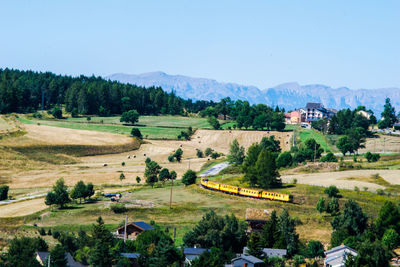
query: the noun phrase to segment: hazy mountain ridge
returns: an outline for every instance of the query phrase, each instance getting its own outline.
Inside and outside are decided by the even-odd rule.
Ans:
[[[208,100],[219,101],[220,99],[228,96],[235,100],[239,99],[246,100],[253,104],[262,103],[270,105],[283,107],[287,110],[304,107],[307,102],[322,102],[326,107],[338,109],[349,108],[355,108],[360,105],[364,105],[368,108],[370,108],[379,116],[383,109],[384,102],[386,97],[390,98],[397,111],[400,111],[400,88],[362,89],[353,90],[346,87],[334,88],[322,84],[300,85],[296,82],[290,83],[286,83],[270,88],[262,90],[254,86],[248,86],[231,83],[222,83],[212,79],[200,78],[196,78],[180,75],[171,75],[161,72],[152,72],[136,75],[132,75],[120,73],[115,74],[105,77],[107,79],[149,87],[150,86],[159,86],[169,92],[174,90],[178,96],[195,100]]]

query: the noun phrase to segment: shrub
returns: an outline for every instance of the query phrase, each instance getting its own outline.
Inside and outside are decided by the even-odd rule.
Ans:
[[[137,137],[138,139],[142,139],[142,135],[139,129],[137,128],[132,128],[130,135],[132,137]]]
[[[336,156],[331,152],[330,152],[325,155],[326,156],[321,157],[320,162],[336,162],[338,161]]]
[[[52,234],[52,236],[54,239],[58,239],[60,236],[60,232],[56,230],[54,230]]]
[[[193,170],[189,170],[183,175],[182,179],[182,183],[186,185],[190,185],[195,183],[196,181],[197,176],[195,172]]]
[[[376,192],[378,195],[385,195],[385,193],[383,189],[377,189]]]
[[[172,154],[168,156],[168,161],[170,162],[174,162],[175,157],[174,156],[173,154]]]
[[[125,179],[126,178],[124,174],[125,173],[121,173],[120,177],[119,178],[121,181]]]
[[[4,186],[0,186],[0,200],[6,200],[8,197],[9,186],[3,185]]]
[[[52,111],[51,115],[52,114],[54,118],[61,119],[62,119],[62,110],[60,108],[56,107],[52,110]]]
[[[125,166],[125,162],[122,162],[121,165],[124,166]]]
[[[203,158],[204,157],[203,152],[199,149],[198,148],[196,154],[198,158]]]
[[[368,162],[376,162],[380,159],[380,155],[378,153],[374,153],[368,152],[363,156],[367,159]]]
[[[39,112],[35,112],[33,115],[34,119],[35,118],[41,119],[42,118],[42,114]]]
[[[52,232],[51,229],[49,229],[47,235],[52,236]]]
[[[214,152],[211,154],[211,158],[214,159],[218,159],[216,158],[220,157],[220,154],[218,152]]]
[[[40,228],[38,231],[41,236],[45,236],[46,234],[46,232],[44,228]]]
[[[291,165],[293,159],[291,153],[289,152],[281,152],[276,161],[277,167],[279,168],[286,167],[290,165]]]
[[[297,184],[297,179],[295,177],[292,181],[293,184]]]
[[[85,119],[87,119],[87,121],[91,121],[91,117],[89,116]]]
[[[324,193],[328,194],[329,197],[338,197],[339,190],[338,190],[336,186],[333,185],[329,186],[329,187],[325,189]]]
[[[208,148],[205,149],[205,155],[207,156],[211,155],[211,154],[213,150],[214,149],[212,149],[208,147]]]
[[[136,178],[137,183],[140,183],[141,181],[141,179],[138,175]]]
[[[123,213],[127,211],[127,209],[124,204],[118,203],[114,204],[112,204],[110,205],[110,209],[115,213]]]

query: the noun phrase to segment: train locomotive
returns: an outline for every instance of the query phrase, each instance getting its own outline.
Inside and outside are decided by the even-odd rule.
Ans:
[[[293,196],[286,194],[272,192],[256,189],[244,188],[236,186],[229,185],[208,180],[208,178],[201,178],[201,186],[206,189],[223,192],[224,193],[245,197],[249,197],[276,201],[287,202],[293,202]]]

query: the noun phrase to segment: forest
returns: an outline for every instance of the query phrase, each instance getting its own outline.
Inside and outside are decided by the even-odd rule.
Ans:
[[[184,111],[191,112],[197,112],[215,103],[214,102],[185,100],[176,96],[174,92],[169,93],[165,92],[159,87],[154,87],[146,88],[134,85],[110,81],[102,78],[93,76],[89,77],[84,76],[74,77],[62,75],[57,75],[50,72],[40,73],[41,72],[13,70],[7,69],[0,69],[0,113],[4,114],[13,112],[24,113],[33,112],[39,109],[49,109],[57,105],[61,105],[65,104],[66,111],[77,114],[95,114],[105,116],[112,114],[120,114],[126,111],[133,109],[137,110],[140,114],[161,114],[182,115]]]

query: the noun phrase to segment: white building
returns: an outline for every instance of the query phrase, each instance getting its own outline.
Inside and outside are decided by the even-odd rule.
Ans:
[[[350,254],[354,257],[356,257],[358,253],[357,252],[357,251],[351,248],[344,245],[341,245],[325,252],[326,257],[324,261],[324,267],[344,267],[347,259]]]

